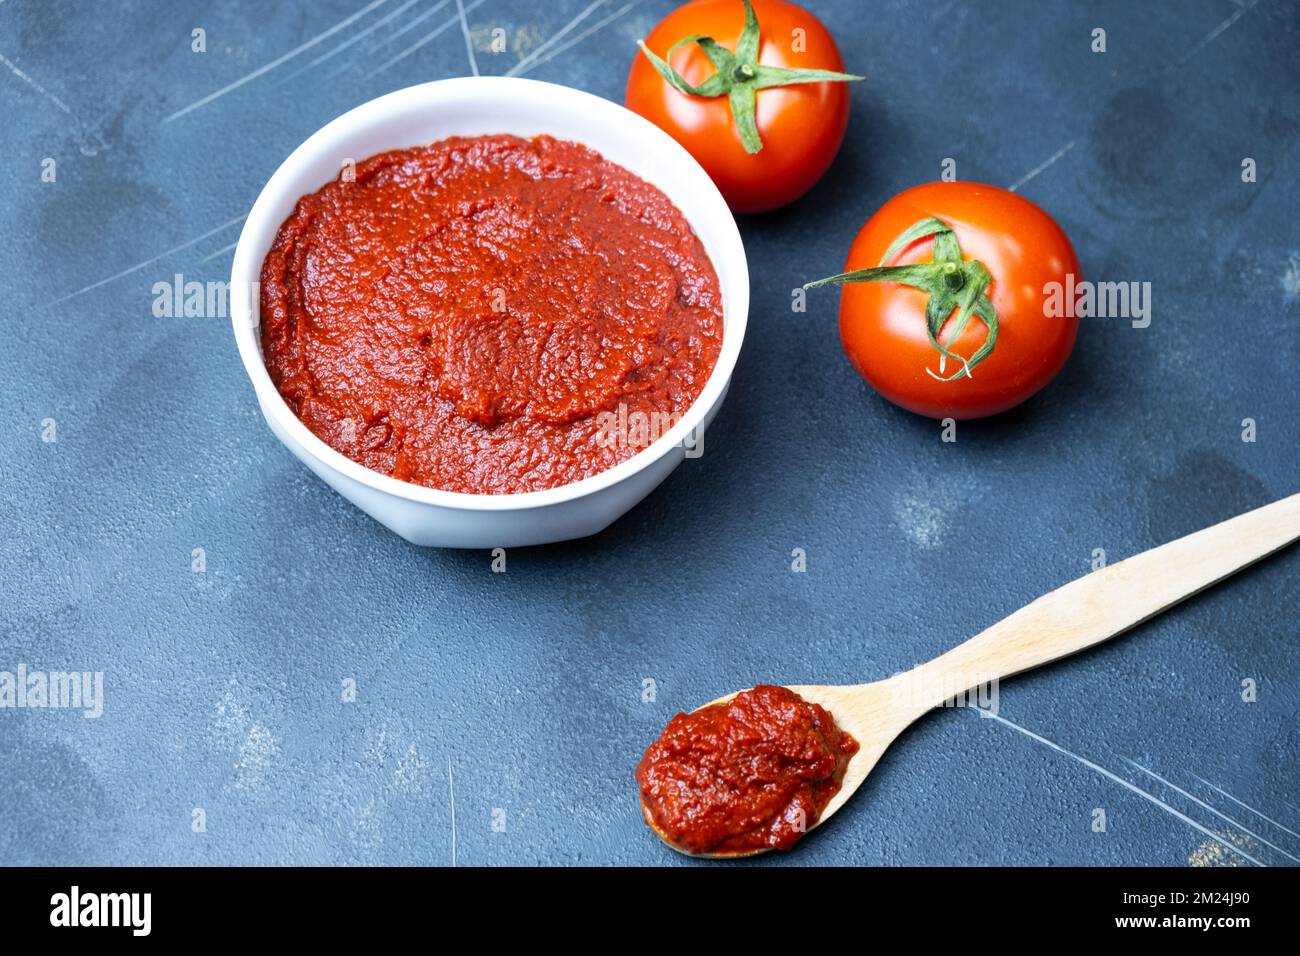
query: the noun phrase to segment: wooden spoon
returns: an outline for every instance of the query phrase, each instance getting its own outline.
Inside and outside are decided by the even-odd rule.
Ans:
[[[946,653],[907,672],[880,681],[855,685],[791,685],[789,689],[828,710],[840,728],[858,740],[860,748],[847,765],[841,788],[824,809],[814,828],[832,817],[858,789],[886,749],[916,718],[971,688],[1026,671],[1093,646],[1118,635],[1300,538],[1300,494],[1296,494],[1091,573],[1043,596]],[[643,806],[643,816],[664,842],[684,853],[654,823]],[[747,856],[767,850],[730,854],[700,854],[714,858]],[[732,693],[709,703],[722,703],[737,695]]]

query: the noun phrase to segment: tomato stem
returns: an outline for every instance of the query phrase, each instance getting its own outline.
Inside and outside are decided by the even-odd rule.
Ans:
[[[763,145],[756,124],[756,92],[763,89],[806,83],[860,81],[866,77],[825,70],[765,66],[758,63],[760,29],[751,1],[744,0],[745,24],[733,53],[710,36],[689,35],[673,43],[663,59],[656,55],[639,39],[638,46],[665,81],[683,95],[707,98],[728,97],[734,123],[743,146],[750,155],[760,152]],[[668,61],[677,48],[696,42],[717,71],[698,85],[690,84]]]
[[[883,281],[902,283],[927,293],[925,321],[928,340],[939,355],[939,373],[926,369],[927,373],[942,381],[954,381],[962,377],[971,378],[973,369],[992,353],[998,336],[998,316],[986,292],[993,277],[979,260],[965,261],[956,234],[949,225],[933,216],[913,224],[896,238],[886,251],[878,267],[851,271],[806,283],[805,289],[831,284]],[[954,310],[957,314],[947,341],[955,342],[974,315],[984,323],[987,333],[984,341],[971,356],[965,357],[951,351],[939,339]],[[885,265],[914,241],[932,237],[933,241],[932,262],[897,266]],[[962,368],[950,375],[945,375],[947,359],[959,362]]]

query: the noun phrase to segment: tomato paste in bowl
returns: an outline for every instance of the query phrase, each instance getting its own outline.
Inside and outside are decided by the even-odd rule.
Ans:
[[[713,182],[695,160],[664,131],[617,104],[572,88],[520,78],[472,76],[417,85],[370,100],[328,123],[295,149],[260,190],[233,254],[231,309],[235,342],[265,422],[287,449],[337,492],[412,544],[443,547],[488,548],[536,545],[597,533],[641,501],[685,460],[704,452],[704,434],[724,400],[744,339],[749,299],[748,269],[736,222]]]
[[[392,150],[344,168],[335,180],[299,201],[277,233],[260,271],[261,345],[270,376],[293,413],[323,442],[372,471],[432,488],[471,494],[514,494],[554,488],[591,477],[634,456],[675,423],[698,397],[720,354],[723,334],[722,298],[717,275],[695,231],[663,192],[584,145],[547,136],[454,136],[429,145]]]

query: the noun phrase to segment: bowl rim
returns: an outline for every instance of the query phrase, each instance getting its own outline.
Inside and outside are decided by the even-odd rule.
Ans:
[[[594,494],[628,479],[668,455],[718,405],[730,381],[746,331],[750,293],[747,258],[735,219],[715,184],[688,151],[653,123],[613,101],[567,86],[519,77],[484,76],[444,79],[402,88],[362,103],[325,124],[290,153],[259,192],[237,240],[231,274],[231,316],[238,350],[264,414],[270,415],[304,452],[353,481],[399,498],[453,509],[489,511],[542,508]],[[659,157],[674,167],[673,176],[696,180],[690,185],[701,197],[693,210],[680,209],[689,222],[706,217],[719,217],[722,234],[716,253],[725,254],[738,272],[732,298],[723,291],[723,345],[705,387],[669,431],[627,460],[587,478],[549,489],[503,494],[454,492],[405,481],[372,470],[331,447],[294,414],[272,382],[260,347],[260,315],[255,319],[250,296],[235,294],[235,289],[257,290],[264,254],[255,258],[254,248],[262,237],[268,249],[282,223],[271,210],[284,193],[293,192],[294,203],[305,194],[291,185],[305,167],[354,126],[420,101],[433,108],[440,101],[469,99],[484,101],[486,123],[491,121],[491,100],[519,96],[543,100],[552,105],[566,100],[572,109],[599,115],[611,129],[631,126],[658,142]],[[717,255],[709,255],[711,264],[720,272]]]

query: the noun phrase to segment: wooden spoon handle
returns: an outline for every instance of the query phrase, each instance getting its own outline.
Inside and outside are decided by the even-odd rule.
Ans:
[[[957,647],[910,672],[941,696],[928,704],[934,707],[965,689],[1042,665],[1108,640],[1300,538],[1300,497],[1299,493],[1147,551],[1087,575],[1041,597]]]

